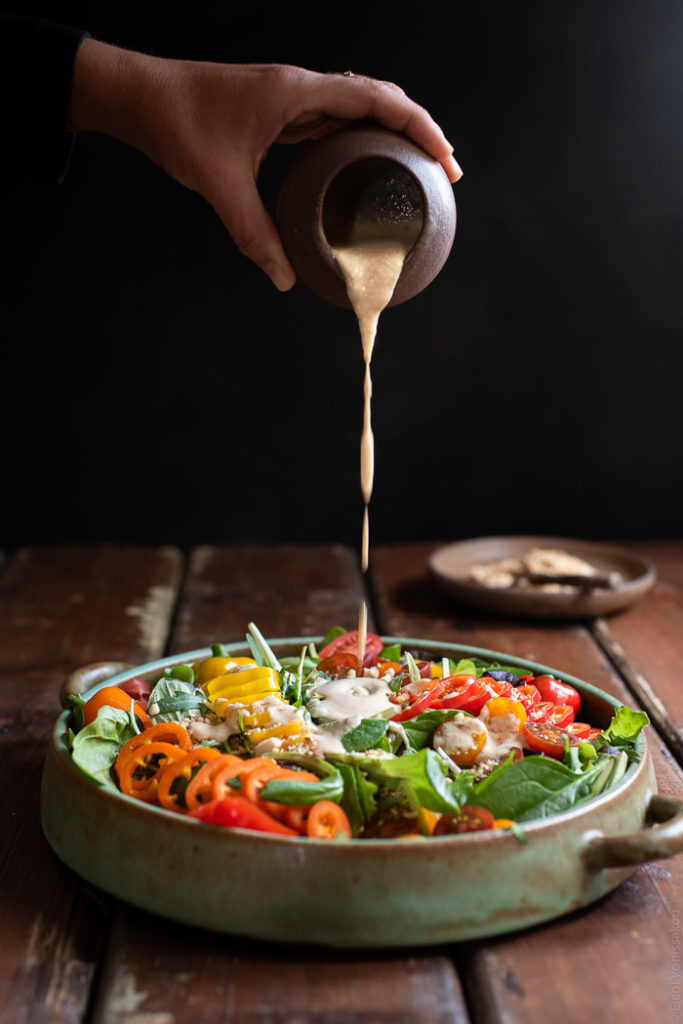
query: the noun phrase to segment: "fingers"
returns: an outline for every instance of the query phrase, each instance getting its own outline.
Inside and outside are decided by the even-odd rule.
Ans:
[[[453,148],[446,138],[441,128],[424,108],[407,97],[399,87],[391,83],[353,75],[321,75],[315,86],[319,99],[320,106],[328,116],[346,121],[370,117],[391,130],[403,132],[441,163],[451,182],[457,181],[463,173],[453,155]]]
[[[296,275],[285,253],[276,228],[258,193],[255,181],[243,165],[235,164],[231,173],[222,174],[220,193],[212,198],[207,196],[241,253],[255,263],[266,273],[278,290],[287,291],[296,283]]]

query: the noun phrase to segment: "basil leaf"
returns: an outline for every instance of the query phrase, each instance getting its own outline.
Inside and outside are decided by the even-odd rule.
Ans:
[[[127,711],[103,705],[99,710],[97,716],[93,722],[83,728],[74,738],[72,748],[72,758],[75,765],[80,771],[99,786],[116,789],[110,771],[123,744],[135,734]]]
[[[359,725],[341,737],[341,742],[346,752],[371,750],[383,738],[388,726],[388,721],[380,719],[362,719]]]
[[[298,781],[291,779],[282,779],[274,778],[268,781],[259,794],[262,799],[283,803],[297,805],[311,805],[320,800],[326,799],[339,803],[344,795],[344,783],[340,772],[336,770],[316,783],[308,781]]]

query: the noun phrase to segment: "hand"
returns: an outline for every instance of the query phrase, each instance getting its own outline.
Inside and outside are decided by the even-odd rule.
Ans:
[[[143,152],[185,186],[201,194],[213,206],[241,252],[256,263],[282,292],[292,287],[296,279],[273,222],[257,193],[258,171],[271,145],[317,138],[355,119],[372,118],[385,127],[405,133],[441,163],[451,183],[462,174],[444,134],[425,109],[409,99],[397,85],[357,75],[321,74],[286,65],[247,65],[167,60],[121,49],[86,38],[77,55],[66,129],[99,131],[113,136]]]

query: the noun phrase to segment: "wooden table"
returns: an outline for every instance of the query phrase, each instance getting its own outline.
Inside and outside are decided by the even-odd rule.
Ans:
[[[45,747],[58,709],[57,690],[65,674],[77,666],[105,659],[138,662],[220,641],[241,640],[251,619],[270,637],[323,633],[334,623],[353,629],[365,585],[353,550],[333,546],[203,547],[184,553],[174,548],[95,546],[26,549],[7,556],[0,568],[0,648],[2,801],[0,1018],[8,1024],[186,1024],[224,1021],[239,1024],[342,1024],[488,1022],[680,1021],[680,926],[683,856],[640,868],[618,890],[591,908],[521,934],[441,948],[356,953],[271,945],[175,925],[116,901],[85,884],[58,861],[42,836],[39,820],[39,786]],[[383,633],[470,643],[559,667],[649,712],[654,725],[649,736],[661,792],[683,795],[683,541],[632,545],[654,560],[659,576],[655,589],[629,610],[606,620],[549,625],[480,618],[439,595],[425,574],[429,544],[378,546],[372,552],[369,592],[375,629]],[[501,866],[501,885],[515,884]]]

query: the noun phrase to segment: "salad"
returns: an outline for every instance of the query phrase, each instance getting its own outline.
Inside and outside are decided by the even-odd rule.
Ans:
[[[358,632],[334,627],[319,646],[306,642],[298,655],[278,658],[253,622],[246,636],[251,656],[234,656],[221,644],[212,644],[209,658],[168,668],[156,683],[134,678],[118,686],[105,686],[88,699],[73,696],[66,740],[74,765],[95,784],[204,822],[289,836],[331,839],[409,839],[505,828],[525,843],[524,825],[580,806],[616,784],[639,753],[638,737],[648,721],[647,714],[619,705],[605,730],[582,720],[580,694],[572,685],[550,674],[528,675],[517,667],[475,657],[432,661],[370,632],[359,642]]]

